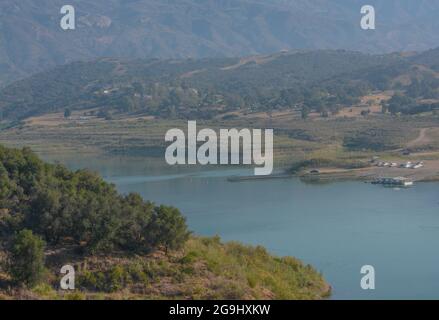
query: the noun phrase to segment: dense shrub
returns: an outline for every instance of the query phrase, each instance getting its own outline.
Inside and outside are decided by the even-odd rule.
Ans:
[[[72,242],[82,246],[86,252],[90,253],[120,250],[132,252],[148,252],[160,246],[175,250],[187,240],[188,233],[185,219],[177,209],[163,206],[157,208],[152,202],[146,202],[137,194],[119,195],[113,185],[107,183],[96,174],[85,170],[72,172],[60,165],[52,165],[44,163],[28,149],[18,150],[8,149],[0,146],[0,239],[5,243],[19,230],[28,229],[40,236],[50,245],[59,245]]]
[[[45,243],[39,236],[35,236],[30,230],[23,230],[17,234],[13,241],[8,268],[14,282],[27,285],[28,286],[33,286],[37,284],[41,281],[44,274],[44,251]]]
[[[188,239],[190,234],[187,230],[185,220],[181,215],[177,209],[164,206],[155,207],[151,223],[150,242],[156,246],[164,246],[167,253],[168,249],[179,249]]]

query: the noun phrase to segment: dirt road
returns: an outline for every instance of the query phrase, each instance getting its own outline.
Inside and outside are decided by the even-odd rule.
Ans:
[[[431,128],[422,128],[420,131],[419,136],[415,139],[411,141],[407,144],[407,147],[412,148],[419,146],[425,145],[431,142],[431,140],[427,133]]]

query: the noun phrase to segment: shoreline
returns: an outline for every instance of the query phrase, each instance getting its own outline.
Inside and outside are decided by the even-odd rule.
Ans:
[[[300,172],[294,175],[302,179],[308,180],[327,181],[339,181],[343,180],[364,181],[364,182],[371,181],[377,178],[384,177],[404,177],[416,182],[439,182],[439,170],[436,172],[436,166],[433,168],[428,168],[428,164],[426,164],[426,168],[418,169],[392,168],[370,167],[358,169],[323,169],[324,171],[317,173]]]
[[[421,182],[439,182],[439,161],[426,161],[426,168],[415,169],[397,168],[377,167],[373,166],[364,168],[354,169],[326,168],[316,168],[321,172],[317,173],[310,173],[309,171],[302,170],[296,173],[288,173],[287,169],[280,173],[264,176],[231,176],[226,179],[230,182],[236,182],[255,181],[298,178],[306,182],[325,182],[348,181],[357,181],[370,182],[378,178],[387,177],[403,177],[411,180],[416,183]]]
[[[425,168],[415,169],[395,168],[371,166],[369,167],[352,169],[336,167],[321,167],[302,169],[295,173],[290,173],[288,167],[284,165],[277,166],[274,170],[278,173],[266,176],[231,176],[226,179],[231,182],[235,182],[259,180],[286,179],[297,177],[304,180],[311,181],[319,181],[324,182],[350,180],[351,181],[370,181],[382,177],[404,177],[416,182],[439,182],[439,160],[424,160],[425,164]],[[26,144],[40,156],[46,159],[45,155],[50,154],[60,156],[64,156],[72,154],[104,155],[110,157],[118,157],[123,156],[144,158],[146,154],[117,153],[105,151],[95,146],[85,146],[82,150],[64,149],[60,150],[52,147],[52,148],[41,150],[38,145],[30,145]],[[310,169],[316,169],[320,171],[319,173],[309,173]],[[147,158],[160,158],[148,153]],[[419,159],[426,158],[424,154],[419,154]],[[415,161],[411,158],[407,158],[403,161]],[[12,146],[16,149],[20,146]],[[228,168],[234,167],[229,164]],[[11,147],[8,143],[4,145]],[[401,162],[402,158],[397,160]]]

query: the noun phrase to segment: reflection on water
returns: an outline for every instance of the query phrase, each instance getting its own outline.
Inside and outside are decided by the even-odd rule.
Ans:
[[[418,184],[413,188],[396,190],[358,182],[344,182],[325,184],[305,184],[298,179],[251,181],[232,183],[227,181],[227,176],[251,174],[252,170],[225,169],[194,167],[167,167],[162,159],[130,158],[118,157],[108,158],[85,156],[56,158],[73,169],[86,167],[99,172],[109,181],[116,184],[121,193],[138,192],[146,199],[179,207],[187,218],[191,229],[202,235],[219,235],[227,240],[237,240],[247,243],[263,245],[278,255],[293,255],[314,266],[321,271],[334,288],[333,299],[354,298],[363,299],[376,298],[439,298],[439,255],[437,251],[439,236],[439,183]],[[364,291],[360,289],[360,267],[367,264],[372,265],[376,268],[376,291]]]

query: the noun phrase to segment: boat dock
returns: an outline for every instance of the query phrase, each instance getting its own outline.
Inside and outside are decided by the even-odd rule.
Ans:
[[[389,186],[391,186],[406,187],[413,186],[414,182],[411,180],[405,177],[385,177],[383,178],[377,178],[371,182],[373,183],[371,184],[379,184]]]

